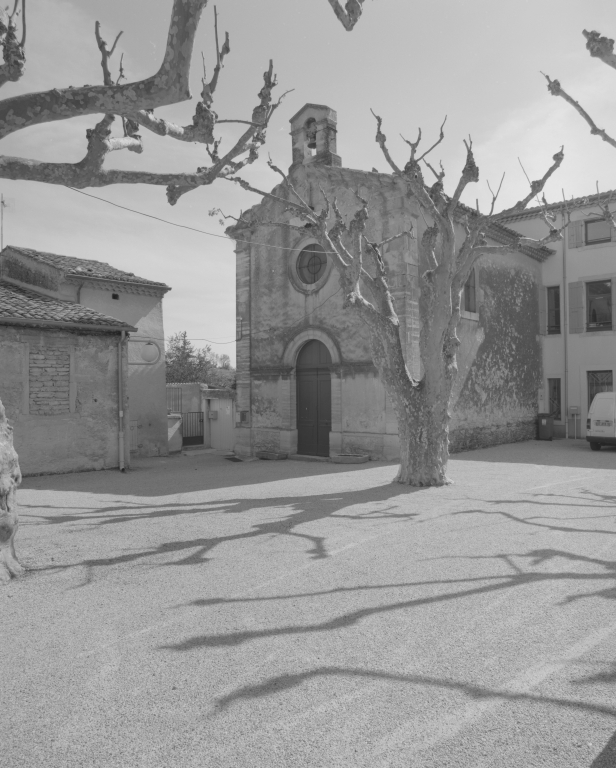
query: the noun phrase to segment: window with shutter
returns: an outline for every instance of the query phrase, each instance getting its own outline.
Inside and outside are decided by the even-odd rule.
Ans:
[[[547,288],[547,334],[561,334],[560,305],[560,286],[555,286]]]
[[[606,330],[612,330],[612,288],[610,280],[601,280],[586,283],[587,328],[589,331]]]
[[[582,333],[584,330],[584,282],[569,283],[568,290],[569,304],[568,311],[569,333]]]

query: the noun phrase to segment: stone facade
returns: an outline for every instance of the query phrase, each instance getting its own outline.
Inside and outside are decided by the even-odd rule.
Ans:
[[[229,231],[237,240],[237,398],[236,453],[247,456],[259,451],[294,454],[298,448],[296,359],[305,343],[314,339],[325,345],[331,358],[331,410],[330,453],[366,453],[373,459],[396,459],[399,455],[397,421],[371,358],[368,332],[353,312],[344,309],[340,283],[330,258],[315,284],[303,284],[297,269],[299,253],[315,241],[295,228],[262,225],[260,221],[302,225],[279,202],[267,199],[244,215],[246,220]],[[534,435],[541,366],[537,285],[541,264],[549,252],[527,249],[498,256],[483,256],[475,267],[477,310],[464,312],[460,324],[459,372],[453,396],[452,450],[460,450],[530,438]],[[350,216],[357,208],[356,191],[371,204],[368,238],[378,242],[413,226],[417,239],[401,238],[386,246],[385,254],[407,365],[414,376],[420,376],[419,337],[420,332],[417,243],[426,227],[415,201],[408,195],[401,181],[389,175],[343,168],[336,153],[335,112],[326,106],[308,105],[292,119],[293,161],[290,171],[295,186],[307,202],[318,210],[323,190],[329,199],[335,198],[342,213]],[[494,240],[502,245],[514,241],[514,234],[502,227],[495,227]],[[283,198],[287,193],[280,186],[273,193]]]
[[[119,333],[102,333],[46,328],[11,327],[0,324],[0,396],[14,430],[14,443],[24,475],[103,469],[119,467],[118,377],[118,355]],[[124,392],[127,385],[127,356],[124,348]],[[127,464],[129,453],[128,432],[124,444]]]

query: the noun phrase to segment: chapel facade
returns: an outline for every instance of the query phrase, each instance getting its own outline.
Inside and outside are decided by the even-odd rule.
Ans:
[[[343,291],[333,261],[280,201],[266,199],[245,213],[228,232],[236,241],[237,355],[237,404],[235,452],[244,457],[262,454],[326,456],[337,454],[362,454],[374,459],[394,460],[400,455],[396,418],[371,357],[368,331],[353,311],[343,308]],[[489,232],[493,242],[513,246],[504,254],[483,256],[476,264],[464,292],[464,309],[458,332],[461,342],[458,357],[459,372],[454,391],[450,438],[453,451],[528,439],[535,436],[538,392],[541,381],[541,354],[537,290],[542,263],[551,253],[547,248],[515,248],[516,234],[496,224]],[[412,227],[417,236],[397,239],[384,248],[407,365],[413,376],[420,376],[419,339],[418,243],[427,225],[403,182],[392,175],[344,168],[337,152],[336,112],[325,105],[306,104],[291,120],[293,161],[288,175],[307,202],[316,210],[322,205],[322,191],[349,217],[357,210],[356,191],[369,201],[371,213],[367,236],[377,242]],[[272,193],[285,199],[290,193],[281,184]],[[287,223],[294,226],[272,226],[271,222]]]

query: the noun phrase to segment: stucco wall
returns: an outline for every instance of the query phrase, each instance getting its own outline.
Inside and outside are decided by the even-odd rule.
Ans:
[[[14,440],[23,474],[66,472],[117,467],[119,463],[118,428],[118,334],[81,334],[64,331],[0,327],[0,396],[6,408],[8,418],[14,429]],[[70,358],[68,408],[64,391],[59,393],[60,409],[47,408],[45,414],[32,412],[30,386],[40,380],[40,374],[32,375],[31,364],[59,351]],[[125,453],[128,464],[128,433],[125,437]]]
[[[542,335],[543,377],[539,391],[541,410],[549,411],[548,379],[561,379],[561,419],[555,422],[557,434],[564,437],[568,405],[579,407],[579,419],[568,418],[569,436],[585,437],[588,408],[588,371],[611,370],[614,383],[616,380],[616,317],[611,330],[570,332],[569,303],[569,286],[573,283],[609,279],[616,285],[616,230],[612,227],[612,238],[610,242],[588,244],[572,243],[569,228],[565,232],[564,239],[551,244],[555,253],[542,264],[541,283],[544,291],[549,287],[560,286],[560,334]],[[546,234],[546,225],[536,211],[507,225],[529,237],[540,237]],[[569,211],[572,223],[599,217],[599,206],[588,201]],[[562,221],[559,214],[555,226],[562,226]],[[564,276],[564,259],[566,259],[566,286]],[[565,366],[565,342],[567,346],[567,366]],[[567,367],[567,382],[565,386],[565,367]]]
[[[138,439],[133,447],[133,454],[144,456],[167,455],[168,443],[162,297],[125,292],[119,286],[113,291],[83,286],[80,298],[81,303],[97,311],[123,321],[137,328],[137,333],[131,333],[128,343],[128,393],[130,405],[131,421],[137,430]],[[161,354],[157,363],[144,365],[140,350],[149,339],[160,346]],[[119,299],[112,299],[113,293],[117,294]]]

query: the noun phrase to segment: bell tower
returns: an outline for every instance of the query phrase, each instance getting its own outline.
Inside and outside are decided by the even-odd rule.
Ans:
[[[317,164],[341,167],[341,158],[336,153],[337,113],[332,109],[324,105],[312,104],[306,104],[290,119],[293,156],[292,169],[300,165]]]

